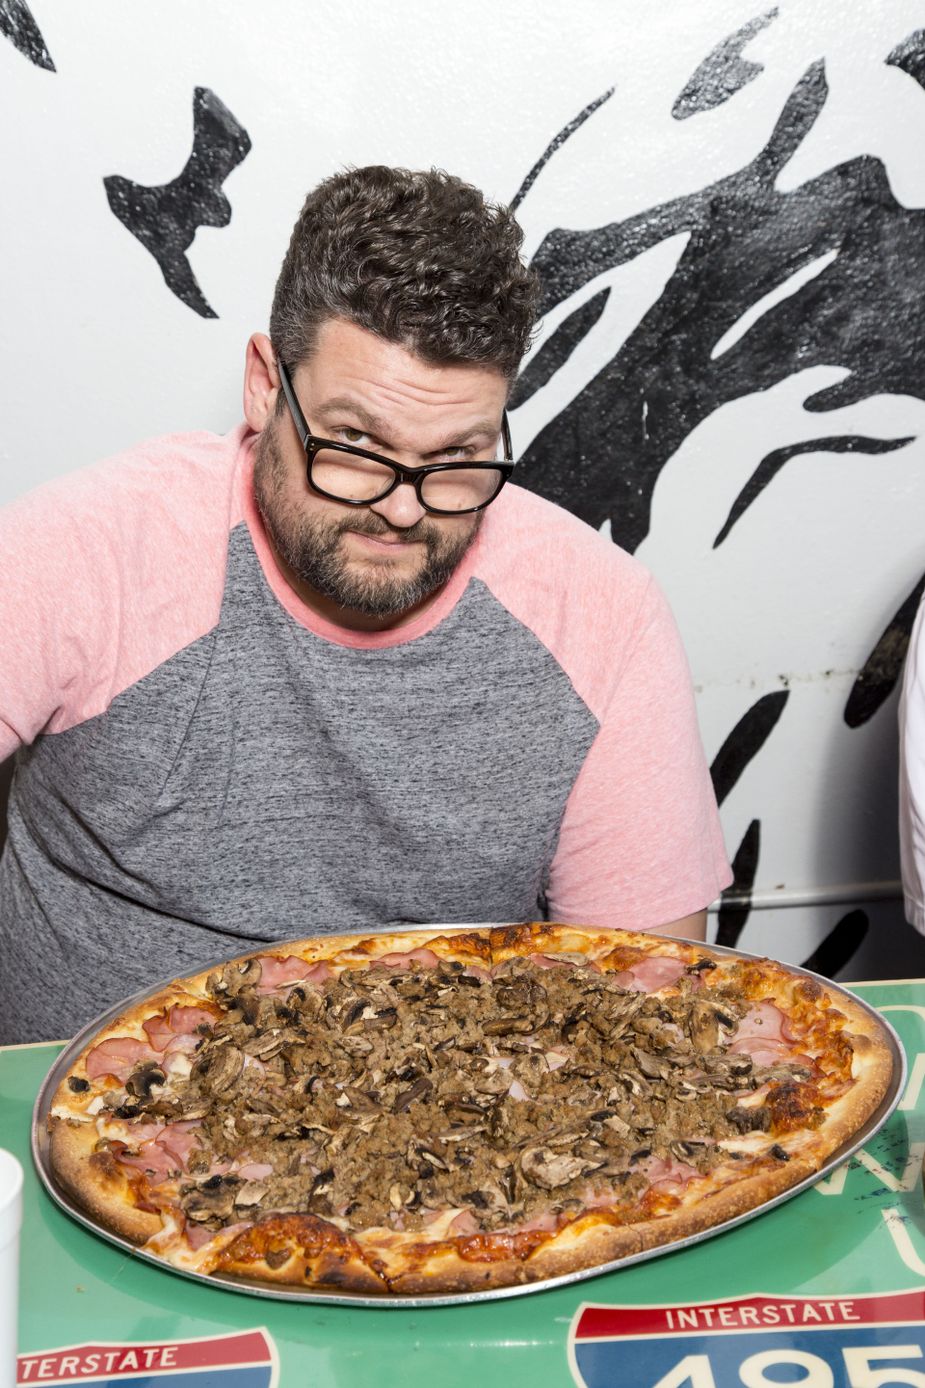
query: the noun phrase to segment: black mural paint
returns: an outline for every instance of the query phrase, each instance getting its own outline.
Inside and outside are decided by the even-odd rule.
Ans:
[[[832,979],[851,959],[866,936],[869,926],[868,916],[862,909],[854,909],[841,918],[812,954],[803,963],[803,967]]]
[[[584,339],[599,319],[610,295],[610,288],[604,288],[566,317],[556,330],[533,357],[516,382],[507,408],[513,409],[545,385],[570,356],[579,343]]]
[[[732,860],[733,884],[723,892],[718,912],[716,944],[734,948],[737,944],[751,911],[751,892],[755,881],[760,853],[760,820],[754,819],[750,823]]]
[[[760,750],[778,721],[789,698],[789,690],[781,690],[764,695],[756,701],[730,732],[713,760],[710,772],[718,805],[723,803],[747,766]]]
[[[51,57],[39,28],[25,0],[0,0],[0,34],[9,39],[21,53],[35,65],[48,71],[56,71],[55,65]]]
[[[715,48],[698,67],[672,106],[672,116],[679,121],[699,113],[720,106],[753,80],[764,70],[762,64],[748,61],[741,56],[744,47],[776,18],[778,11],[774,8],[744,25]]]
[[[914,441],[915,435],[888,440],[859,436],[834,436],[810,440],[774,450],[765,456],[736,498],[725,522],[713,542],[713,549],[717,548],[727,537],[735,523],[751,503],[792,457],[818,452],[878,454],[894,451]]]
[[[889,696],[898,681],[908,647],[912,628],[925,587],[925,576],[923,576],[889,622],[858,675],[850,692],[844,711],[844,719],[849,728],[856,728],[868,721]]]
[[[560,131],[547,146],[542,155],[529,172],[509,205],[511,212],[515,211],[554,152],[563,145],[568,138],[602,105],[612,96],[615,89],[611,88],[590,103]]]
[[[694,428],[727,402],[769,388],[797,372],[818,365],[847,367],[845,379],[811,397],[804,408],[824,412],[885,392],[925,395],[925,210],[905,208],[894,199],[881,161],[868,156],[854,158],[789,191],[777,191],[777,177],[811,130],[828,96],[821,62],[810,67],[789,98],[765,149],[750,164],[703,190],[598,229],[550,232],[533,261],[543,280],[542,313],[565,300],[602,272],[627,263],[670,237],[687,232],[688,243],[664,291],[614,357],[536,437],[522,456],[520,483],[568,508],[599,530],[608,519],[615,542],[633,551],[648,533],[652,493],[661,470]],[[838,257],[798,291],[773,305],[733,346],[712,361],[711,350],[750,308],[801,269],[834,249]]]
[[[904,71],[925,89],[925,28],[916,31],[894,48],[885,62]]]
[[[185,304],[205,318],[218,317],[204,297],[185,254],[200,226],[226,226],[231,218],[231,205],[222,190],[222,183],[247,154],[252,144],[246,131],[211,89],[196,87],[193,101],[194,135],[192,152],[181,174],[168,184],[149,188],[117,175],[104,178],[109,204],[115,215],[155,258],[171,291]]]

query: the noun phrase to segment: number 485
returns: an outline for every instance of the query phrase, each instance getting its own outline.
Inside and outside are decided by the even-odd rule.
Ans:
[[[792,1348],[759,1352],[746,1358],[739,1367],[739,1381],[744,1388],[835,1388],[835,1377],[829,1363],[813,1354]],[[874,1361],[922,1359],[922,1349],[916,1344],[864,1348],[847,1347],[842,1350],[849,1388],[899,1388],[908,1384],[913,1388],[925,1388],[925,1373],[893,1363],[885,1367],[876,1367]],[[717,1388],[709,1357],[705,1355],[688,1355],[651,1388]],[[802,1377],[768,1377],[765,1371],[776,1367],[803,1370]]]

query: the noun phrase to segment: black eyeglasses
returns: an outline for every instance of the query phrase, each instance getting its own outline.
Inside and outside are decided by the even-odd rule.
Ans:
[[[310,485],[319,494],[347,505],[366,506],[384,499],[402,483],[412,484],[420,504],[427,512],[438,515],[457,515],[480,511],[495,500],[514,469],[509,428],[506,413],[502,414],[502,434],[505,456],[503,461],[432,464],[416,468],[407,468],[383,455],[312,435],[294,392],[289,373],[282,361],[277,362],[284,394],[305,452]]]

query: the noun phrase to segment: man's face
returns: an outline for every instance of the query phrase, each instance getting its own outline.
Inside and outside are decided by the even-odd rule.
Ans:
[[[308,484],[304,451],[288,410],[274,415],[261,431],[255,454],[254,481],[257,503],[273,545],[309,604],[347,625],[378,628],[396,625],[416,614],[448,579],[477,533],[482,513],[445,517],[426,514],[410,485],[401,485],[385,499],[360,507],[347,506],[319,495]],[[293,386],[312,434],[383,454],[409,467],[444,462],[487,460],[496,456],[507,380],[495,369],[466,365],[435,366],[347,321],[330,319],[319,331],[315,353],[292,373]]]

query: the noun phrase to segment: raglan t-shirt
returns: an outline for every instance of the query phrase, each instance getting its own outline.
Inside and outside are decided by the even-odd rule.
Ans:
[[[242,427],[225,438],[203,433],[166,438],[43,486],[0,512],[0,758],[17,753],[0,881],[0,1040],[64,1038],[109,1006],[161,980],[288,937],[419,924],[547,919],[649,930],[703,908],[729,881],[729,870],[696,720],[689,670],[667,602],[641,565],[567,512],[513,485],[503,491],[454,575],[429,607],[404,625],[372,634],[343,629],[303,605],[276,565],[252,496],[253,434]]]

